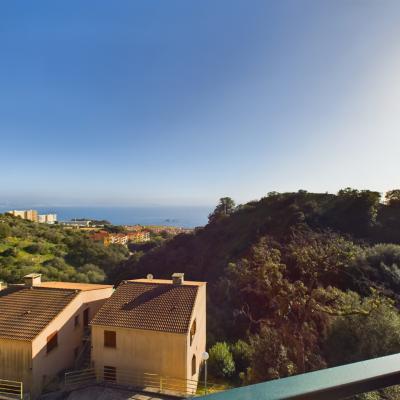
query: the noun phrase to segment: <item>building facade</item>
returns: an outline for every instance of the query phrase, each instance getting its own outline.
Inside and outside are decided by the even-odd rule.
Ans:
[[[39,214],[38,217],[38,222],[41,223],[53,224],[57,222],[57,214]]]
[[[25,392],[29,393],[32,399],[37,398],[45,387],[62,371],[73,367],[83,348],[85,335],[88,331],[89,322],[113,291],[112,285],[105,285],[85,284],[61,282],[41,282],[40,274],[31,274],[26,276],[24,285],[11,285],[0,291],[0,379],[14,380],[23,382]]]
[[[143,231],[129,232],[127,233],[128,239],[130,242],[137,243],[141,243],[150,241],[150,232],[142,230]]]
[[[193,383],[198,381],[202,354],[206,346],[206,282],[185,282],[182,273],[180,278],[171,280],[141,279],[122,282],[113,295],[102,307],[91,322],[92,330],[92,364],[101,380],[111,380],[120,384],[135,384],[128,379],[141,379],[145,376],[157,375],[163,377],[171,377],[177,380],[183,392],[189,386],[193,389]]]
[[[10,214],[16,217],[19,217],[23,219],[29,220],[33,222],[38,222],[38,214],[37,210],[31,210],[14,210],[8,211],[8,214]]]

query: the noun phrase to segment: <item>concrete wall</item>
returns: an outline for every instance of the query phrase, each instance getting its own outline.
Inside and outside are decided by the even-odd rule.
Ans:
[[[83,320],[84,309],[89,308],[89,322],[105,301],[112,293],[112,288],[105,288],[105,289],[82,291],[32,342],[32,371],[34,383],[32,387],[32,395],[34,399],[42,390],[59,372],[73,368],[75,359],[75,349],[81,349],[83,335],[84,331]],[[47,354],[47,337],[58,331],[58,346]],[[75,328],[74,323],[75,315],[79,315],[79,325]]]
[[[29,392],[32,381],[32,361],[31,342],[7,339],[0,339],[0,379],[4,379],[18,381],[24,383],[24,390]]]

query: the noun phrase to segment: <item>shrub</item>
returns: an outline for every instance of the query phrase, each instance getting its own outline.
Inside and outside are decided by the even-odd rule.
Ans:
[[[44,250],[44,246],[42,244],[36,243],[32,243],[24,248],[25,251],[31,254],[42,254]]]
[[[333,324],[325,343],[325,351],[330,366],[345,364],[383,356],[400,352],[400,314],[398,310],[390,305],[382,304],[368,315],[354,315],[346,317],[337,318]]]
[[[231,350],[237,373],[246,372],[248,367],[250,366],[251,356],[251,346],[244,341],[239,339],[238,341],[231,346]]]
[[[208,364],[209,366],[210,372],[213,376],[223,378],[231,377],[235,372],[235,365],[232,354],[230,350],[229,345],[225,342],[218,342],[209,349],[209,355],[210,355]]]
[[[11,235],[11,230],[8,224],[4,223],[0,223],[0,239],[6,238]]]

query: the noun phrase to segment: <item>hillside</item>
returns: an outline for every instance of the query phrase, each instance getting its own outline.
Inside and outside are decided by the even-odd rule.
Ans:
[[[143,255],[126,261],[114,274],[114,280],[147,276],[151,272],[156,278],[169,277],[172,272],[185,272],[187,279],[208,281],[208,343],[213,346],[210,351],[219,361],[210,364],[218,366],[213,375],[229,376],[246,381],[259,381],[400,351],[400,318],[396,306],[400,285],[400,203],[398,193],[389,194],[386,203],[380,202],[380,193],[347,189],[337,195],[306,193],[272,193],[258,201],[235,207],[230,199],[222,199],[206,227],[197,229],[193,234],[182,234]],[[390,339],[379,342],[377,334]],[[365,326],[365,332],[358,328]],[[237,368],[227,368],[235,364]]]
[[[67,229],[58,225],[52,225],[40,224],[7,215],[0,215],[0,279],[10,283],[20,282],[24,275],[31,272],[40,272],[43,276],[43,280],[56,280],[86,282],[103,282],[118,264],[129,256],[127,249],[118,245],[113,245],[106,247],[89,239],[87,235],[77,230]]]
[[[168,277],[170,273],[178,269],[184,271],[191,279],[203,279],[212,283],[222,275],[229,262],[237,260],[246,255],[250,248],[264,236],[268,236],[280,243],[285,243],[295,227],[316,232],[328,231],[335,232],[342,237],[360,245],[365,246],[381,243],[391,243],[400,244],[400,202],[395,201],[387,205],[379,202],[380,197],[377,192],[344,190],[338,195],[309,193],[301,191],[297,193],[272,193],[268,197],[239,206],[229,215],[222,215],[216,220],[202,228],[198,228],[194,234],[179,235],[161,247],[141,258],[139,262],[129,262],[123,266],[124,271],[117,278],[134,275],[138,276],[150,272],[161,277]]]

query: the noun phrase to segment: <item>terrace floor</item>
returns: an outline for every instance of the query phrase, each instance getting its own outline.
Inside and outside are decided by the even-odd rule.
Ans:
[[[74,390],[69,393],[67,397],[61,397],[65,400],[179,400],[179,398],[156,393],[144,393],[126,389],[105,387],[102,385],[94,385]],[[57,400],[61,398],[56,395],[52,398],[51,395],[45,395],[40,398],[46,400]]]

